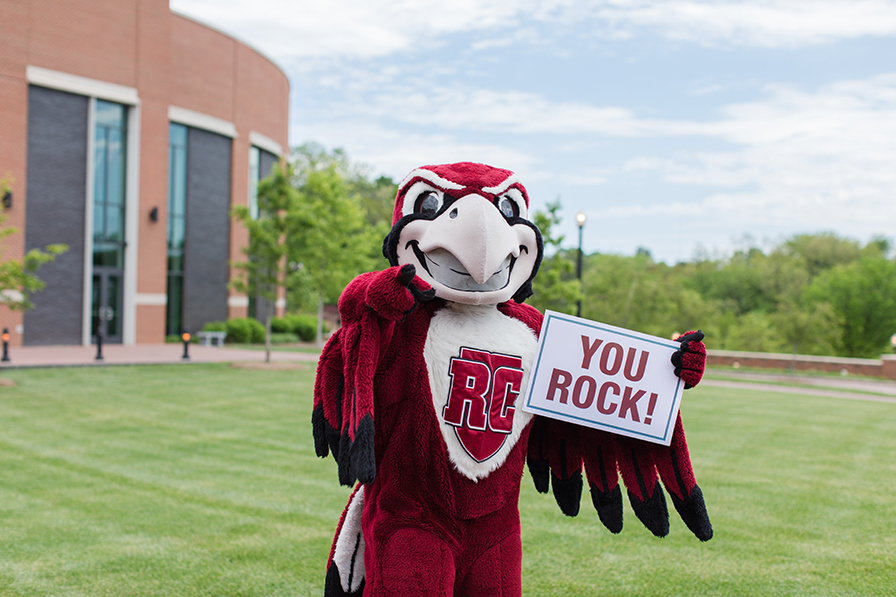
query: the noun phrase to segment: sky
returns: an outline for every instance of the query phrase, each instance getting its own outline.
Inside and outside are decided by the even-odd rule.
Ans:
[[[222,30],[255,47],[279,64],[291,81],[289,145],[314,141],[329,149],[342,148],[354,162],[365,163],[371,176],[387,175],[398,181],[416,166],[462,161],[481,162],[515,171],[529,191],[532,210],[559,199],[565,247],[577,246],[576,213],[587,215],[582,233],[584,251],[631,255],[640,247],[669,264],[702,256],[722,257],[752,244],[768,249],[795,234],[830,232],[865,243],[880,235],[896,241],[896,0],[438,0],[171,0],[171,8]]]

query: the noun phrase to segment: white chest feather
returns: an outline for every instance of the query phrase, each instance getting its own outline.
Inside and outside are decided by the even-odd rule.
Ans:
[[[450,459],[460,473],[475,481],[485,477],[503,464],[532,416],[517,407],[517,399],[526,387],[537,344],[536,336],[528,326],[499,312],[495,306],[477,306],[450,303],[434,315],[425,341],[424,356],[428,371],[434,407]]]

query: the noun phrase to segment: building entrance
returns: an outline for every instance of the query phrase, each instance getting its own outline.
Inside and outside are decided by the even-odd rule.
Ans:
[[[96,334],[101,334],[105,343],[122,343],[122,324],[121,320],[122,308],[122,291],[123,269],[95,267],[93,277],[92,302],[92,334],[96,343]]]

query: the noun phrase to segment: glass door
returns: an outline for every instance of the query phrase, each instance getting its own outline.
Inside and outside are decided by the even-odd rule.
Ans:
[[[121,269],[105,268],[94,268],[93,283],[92,322],[92,330],[95,343],[96,335],[101,333],[104,343],[121,343],[122,339],[121,313],[122,309],[122,285],[123,273]]]
[[[118,343],[122,342],[122,307],[124,271],[126,183],[127,108],[123,105],[96,99],[93,166],[93,253],[92,330],[94,341],[97,332],[103,333],[103,342]]]

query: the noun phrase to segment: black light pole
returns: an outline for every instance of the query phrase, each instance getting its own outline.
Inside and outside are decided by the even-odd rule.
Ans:
[[[5,362],[9,362],[10,360],[8,352],[9,332],[7,328],[4,328],[2,334],[2,358],[0,358],[0,361]]]
[[[103,361],[104,359],[102,352],[103,342],[103,334],[102,315],[98,319],[96,334],[96,344],[97,350],[95,358],[96,361]],[[101,313],[102,313],[102,308],[100,309]]]
[[[191,338],[191,334],[185,330],[182,335],[184,350],[182,357],[182,360],[190,360],[188,350]]]
[[[582,282],[582,270],[583,250],[582,246],[583,240],[583,228],[586,220],[586,216],[583,212],[576,215],[576,220],[578,224],[579,232],[579,238],[576,275],[580,283],[580,289]],[[581,299],[577,303],[577,317],[581,317],[581,308],[582,304]]]

